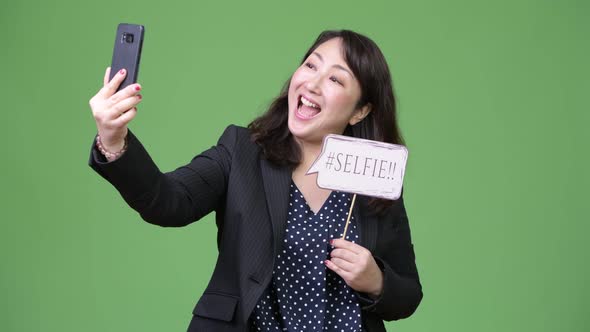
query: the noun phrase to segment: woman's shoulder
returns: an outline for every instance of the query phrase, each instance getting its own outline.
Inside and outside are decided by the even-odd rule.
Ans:
[[[222,145],[231,150],[236,151],[243,151],[241,152],[250,151],[254,152],[259,149],[258,145],[252,140],[251,136],[251,132],[249,128],[233,124],[229,124],[225,129],[218,141],[218,145]]]
[[[243,138],[250,137],[250,130],[249,128],[233,124],[229,124],[225,129],[221,137],[229,136],[234,138],[237,139]]]

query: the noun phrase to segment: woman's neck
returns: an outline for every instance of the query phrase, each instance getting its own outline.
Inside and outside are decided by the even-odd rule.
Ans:
[[[305,174],[312,165],[319,155],[321,151],[322,146],[321,142],[318,144],[309,143],[305,142],[298,142],[300,149],[301,153],[301,157],[300,162],[296,168],[295,172],[299,173],[303,172]]]
[[[323,205],[330,194],[331,190],[320,188],[317,184],[317,173],[306,175],[307,172],[321,152],[322,144],[300,144],[301,157],[301,161],[293,171],[292,175],[292,179],[304,197],[311,210],[315,213],[317,213]]]

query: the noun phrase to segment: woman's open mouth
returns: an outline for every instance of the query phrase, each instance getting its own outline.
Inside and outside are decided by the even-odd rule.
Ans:
[[[303,119],[310,119],[314,117],[321,112],[321,107],[303,96],[300,96],[297,109],[296,112],[297,117]]]

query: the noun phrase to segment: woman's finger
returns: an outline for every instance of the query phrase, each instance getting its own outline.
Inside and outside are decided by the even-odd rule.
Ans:
[[[125,69],[121,69],[120,71],[116,73],[112,80],[105,85],[103,87],[99,92],[99,95],[103,98],[108,98],[112,96],[120,85],[124,79],[127,73]]]
[[[330,256],[334,258],[338,258],[346,261],[353,264],[357,262],[359,258],[358,254],[355,253],[347,249],[338,248],[331,251]]]
[[[141,89],[141,85],[139,84],[131,84],[113,95],[109,98],[109,102],[113,105],[117,104],[120,101],[136,95],[138,94]]]
[[[137,108],[133,108],[124,113],[115,120],[114,119],[113,123],[115,126],[120,127],[127,126],[128,123],[136,116],[137,112]]]
[[[103,86],[106,86],[108,84],[110,75],[111,68],[110,66],[106,68],[105,74],[103,80]]]
[[[365,248],[359,245],[349,241],[338,238],[336,238],[330,241],[331,245],[336,248],[342,248],[347,249],[357,254],[360,254],[363,250],[367,250]]]
[[[330,260],[330,261],[343,270],[347,272],[353,272],[355,269],[355,264],[349,262],[340,258],[336,258],[332,257]]]
[[[345,270],[341,267],[330,260],[325,260],[324,263],[328,268],[336,273],[346,281],[347,280],[349,280],[350,276],[350,272],[349,272]]]
[[[135,95],[122,100],[116,104],[112,106],[110,111],[109,118],[112,119],[116,119],[122,114],[126,112],[140,103],[142,99],[142,95]]]

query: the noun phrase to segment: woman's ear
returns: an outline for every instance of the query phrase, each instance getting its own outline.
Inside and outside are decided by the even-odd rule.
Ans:
[[[350,125],[354,125],[358,123],[364,119],[371,111],[372,110],[372,106],[369,102],[363,106],[355,111],[352,117],[350,118],[349,123]]]

